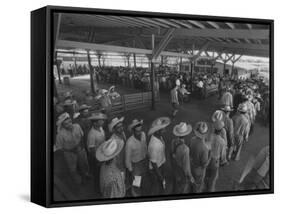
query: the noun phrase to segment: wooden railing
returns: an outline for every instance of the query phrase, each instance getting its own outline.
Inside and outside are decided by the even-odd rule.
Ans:
[[[116,102],[113,102],[112,109],[112,114],[119,114],[123,112],[134,110],[151,107],[152,101],[152,93],[150,92],[146,92],[142,93],[139,93],[129,94],[121,96],[120,100]],[[155,102],[159,102],[160,100],[159,94],[156,93],[155,100]]]

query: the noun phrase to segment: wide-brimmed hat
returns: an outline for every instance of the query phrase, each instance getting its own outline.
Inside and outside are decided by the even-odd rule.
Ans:
[[[198,122],[197,122],[193,130],[194,130],[194,134],[198,137],[201,138],[205,138],[208,134],[209,128],[207,123],[202,121]]]
[[[110,93],[112,89],[115,89],[115,86],[113,84],[108,90]]]
[[[70,106],[75,104],[75,102],[69,98],[65,99],[65,101],[63,102],[63,106]]]
[[[124,121],[124,117],[119,118],[115,117],[116,118],[113,118],[108,126],[110,132],[112,132],[114,127],[119,123],[123,122]]]
[[[93,112],[89,118],[87,119],[92,120],[106,120],[107,118],[108,117],[104,114],[99,112]]]
[[[67,91],[64,95],[64,99],[67,99],[72,97],[73,96],[72,91]]]
[[[110,160],[117,156],[122,150],[124,146],[124,141],[116,139],[117,138],[110,138],[110,139],[104,142],[97,148],[96,153],[96,159],[101,162]]]
[[[128,127],[128,130],[131,131],[132,131],[133,128],[139,125],[142,125],[143,124],[143,120],[135,119],[134,120],[133,119],[131,123]]]
[[[89,109],[92,107],[85,104],[82,104],[78,109],[79,112],[85,110]]]
[[[183,122],[179,123],[180,124],[174,126],[173,130],[173,134],[176,136],[183,137],[181,136],[185,136],[191,133],[192,131],[192,127],[191,125],[184,122]]]
[[[232,106],[226,105],[220,109],[226,112],[230,112],[234,110],[230,107]]]
[[[259,93],[258,92],[255,96],[255,98],[262,100],[261,94]]]
[[[166,117],[160,117],[153,121],[151,127],[148,132],[148,135],[151,135],[157,131],[158,131],[168,126],[171,122],[170,118]]]
[[[219,120],[218,120],[213,123],[214,127],[214,129],[219,131],[220,130],[225,126],[223,125],[225,125],[223,121]]]
[[[66,112],[62,113],[58,118],[56,124],[59,128],[61,125],[65,120],[70,118],[70,115]]]
[[[253,98],[254,97],[250,94],[249,93],[246,97],[250,102]]]
[[[237,109],[240,113],[241,112],[246,113],[248,110],[247,105],[244,103],[241,104],[240,103]]]
[[[224,112],[220,110],[216,110],[213,114],[211,118],[213,122],[217,121],[218,120],[223,120],[225,115],[225,113]]]

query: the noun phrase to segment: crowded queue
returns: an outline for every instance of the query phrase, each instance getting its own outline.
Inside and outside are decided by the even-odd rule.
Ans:
[[[106,104],[98,111],[91,112],[92,98],[86,96],[85,101],[80,107],[71,94],[67,93],[62,106],[55,102],[56,134],[56,140],[53,151],[62,151],[71,177],[76,184],[81,185],[88,180],[94,180],[93,190],[103,198],[109,198],[132,197],[152,195],[198,193],[216,191],[216,185],[221,167],[227,167],[231,161],[239,161],[244,145],[249,142],[249,137],[254,130],[254,125],[261,109],[266,104],[260,94],[243,83],[238,85],[227,86],[219,97],[221,108],[214,111],[210,118],[211,122],[199,121],[193,126],[187,121],[182,121],[171,128],[171,119],[167,117],[156,118],[151,124],[146,134],[144,130],[144,121],[138,118],[126,122],[130,124],[125,128],[125,117],[112,117]],[[252,189],[268,187],[269,177],[269,155],[268,148],[264,148],[255,160],[255,164],[247,177],[239,183],[239,189],[248,188]],[[178,93],[183,84],[177,82],[171,93],[171,100],[173,108],[172,117],[176,117],[179,107]],[[173,131],[173,139],[168,142],[164,134],[169,130]],[[119,96],[111,87],[111,96],[107,98],[110,104],[110,99],[114,99]],[[96,100],[108,93],[101,92],[95,99]]]

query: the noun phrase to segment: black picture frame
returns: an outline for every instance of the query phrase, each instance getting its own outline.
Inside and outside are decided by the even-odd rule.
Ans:
[[[164,13],[115,10],[86,8],[53,6],[47,6],[31,12],[31,201],[45,207],[51,207],[72,206],[121,203],[184,199],[234,196],[264,194],[274,193],[274,97],[274,21],[267,19],[255,19],[231,17],[208,16]],[[270,109],[271,107],[270,117],[270,189],[264,190],[255,190],[207,193],[180,195],[159,196],[134,198],[110,199],[105,199],[82,201],[54,202],[52,198],[53,192],[52,175],[53,177],[52,158],[52,143],[53,129],[52,124],[53,112],[51,111],[53,102],[52,97],[53,92],[52,70],[54,51],[54,32],[53,21],[55,12],[64,13],[92,14],[91,13],[106,15],[122,15],[167,18],[178,18],[198,20],[218,21],[266,24],[270,26],[270,52],[269,56],[270,62]]]

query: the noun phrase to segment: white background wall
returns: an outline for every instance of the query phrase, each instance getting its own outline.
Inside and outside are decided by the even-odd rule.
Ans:
[[[277,0],[255,1],[238,0],[232,1],[218,0],[190,1],[184,0],[160,1],[144,0],[132,1],[102,0],[98,1],[88,0],[73,1],[61,0],[27,0],[23,1],[9,0],[1,1],[0,23],[1,30],[0,37],[1,81],[0,86],[1,100],[0,121],[1,125],[0,138],[0,169],[1,173],[0,180],[0,213],[73,213],[156,213],[160,214],[165,213],[225,213],[229,214],[236,213],[277,213],[281,202],[280,183],[280,163],[281,159],[280,140],[281,135],[280,128],[280,100],[277,96],[281,89],[281,84],[276,84],[275,91],[275,122],[275,195],[269,195],[200,199],[129,204],[102,206],[94,206],[56,209],[44,209],[29,202],[30,162],[30,88],[30,11],[46,5],[59,5],[89,7],[119,9],[167,12],[193,14],[264,18],[275,19],[275,84],[281,81],[280,53],[281,23],[280,6]]]

